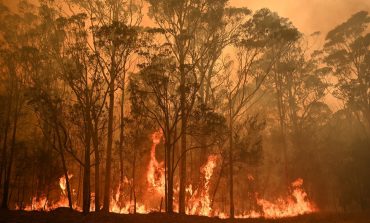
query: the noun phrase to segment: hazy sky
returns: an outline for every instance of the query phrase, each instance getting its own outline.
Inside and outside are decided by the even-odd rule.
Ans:
[[[253,10],[265,7],[277,12],[280,16],[289,18],[300,31],[308,35],[318,31],[325,33],[346,20],[353,14],[361,10],[370,11],[370,0],[231,0],[231,4],[238,6],[245,6]]]
[[[289,18],[300,31],[308,35],[319,30],[324,34],[337,25],[343,22],[356,12],[362,10],[370,11],[370,0],[230,0],[232,5],[237,6],[244,6],[254,10],[266,7],[277,12],[280,16]],[[18,0],[0,0],[7,4],[13,6],[17,4]]]

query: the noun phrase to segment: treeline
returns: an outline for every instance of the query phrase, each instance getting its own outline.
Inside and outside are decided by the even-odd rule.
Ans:
[[[145,156],[150,153],[150,134],[161,129],[165,138],[158,155],[165,163],[165,190],[164,205],[167,212],[178,211],[185,214],[187,203],[186,186],[192,182],[195,186],[199,178],[199,169],[211,154],[217,154],[222,158],[212,191],[212,204],[223,208],[232,217],[242,211],[257,206],[251,199],[255,193],[273,197],[287,188],[292,180],[302,176],[309,193],[320,209],[337,210],[364,210],[370,207],[370,40],[369,28],[370,18],[366,11],[358,12],[328,33],[323,48],[313,50],[313,41],[322,38],[319,33],[304,35],[288,20],[267,9],[263,9],[253,12],[246,8],[230,7],[227,0],[165,0],[129,1],[73,0],[53,1],[43,0],[34,5],[21,0],[18,9],[13,11],[0,4],[0,166],[2,208],[24,207],[32,197],[51,197],[60,176],[65,176],[67,195],[71,209],[76,201],[85,213],[93,206],[97,210],[109,211],[113,191],[129,178],[129,197],[119,197],[120,202],[129,199],[135,202],[132,212],[136,212],[136,200],[140,198],[141,173],[145,171]],[[173,207],[178,203],[178,210]]]

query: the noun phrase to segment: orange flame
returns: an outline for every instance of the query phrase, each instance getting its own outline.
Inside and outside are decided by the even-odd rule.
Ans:
[[[207,162],[200,170],[203,176],[203,183],[202,187],[198,188],[193,194],[192,185],[188,185],[187,191],[190,195],[191,197],[188,203],[189,203],[190,208],[189,206],[187,212],[189,214],[195,215],[210,216],[212,212],[211,204],[211,200],[209,195],[210,187],[210,181],[217,163],[217,156],[213,155],[211,155],[210,157],[209,155]]]
[[[280,198],[275,201],[270,201],[262,198],[256,197],[257,204],[261,207],[261,211],[248,211],[236,216],[236,218],[257,218],[261,217],[270,218],[278,218],[289,217],[316,212],[317,210],[312,202],[308,198],[307,194],[302,187],[304,180],[299,178],[291,184],[291,195],[284,198]],[[191,215],[214,216],[221,218],[227,218],[229,215],[215,208],[212,208],[212,201],[210,195],[211,180],[218,162],[219,157],[215,155],[210,155],[205,163],[200,169],[201,176],[199,185],[195,188],[192,184],[187,185],[186,192],[188,197],[186,213]],[[156,158],[156,148],[163,138],[163,132],[160,130],[151,134],[152,144],[150,154],[150,160],[148,164],[146,175],[146,180],[148,185],[146,192],[157,195],[153,199],[163,198],[165,194],[165,187],[164,162],[159,162]],[[28,211],[37,210],[49,211],[61,207],[68,207],[68,200],[66,192],[66,178],[63,176],[59,178],[59,184],[61,191],[58,202],[50,202],[45,195],[38,198],[34,197],[30,205],[27,206],[23,209]],[[126,179],[121,183],[113,194],[110,204],[110,211],[117,213],[133,213],[134,208],[134,204],[129,201],[127,193],[123,188],[132,187],[132,180]],[[145,204],[138,202],[136,204],[136,213],[148,213],[154,210],[150,208],[153,198],[145,201]],[[248,181],[253,181],[256,179],[248,173],[247,177]],[[74,209],[81,211],[81,208],[74,203],[73,205]],[[95,209],[93,201],[90,210],[92,211]],[[68,178],[71,179],[73,175],[68,173]],[[178,193],[178,188],[175,188],[175,194]],[[92,193],[92,200],[95,198]],[[178,206],[175,202],[174,207]],[[16,209],[20,209],[18,206]]]
[[[257,199],[257,203],[263,208],[264,217],[269,218],[274,218],[289,217],[306,214],[310,213],[315,212],[316,208],[307,198],[307,194],[302,188],[303,183],[303,179],[300,178],[295,181],[292,184],[293,191],[290,197],[286,199],[281,199],[283,198],[278,199],[276,203],[270,202],[264,199]]]
[[[262,213],[256,212],[257,211],[252,211],[248,213],[237,216],[239,218],[252,218],[263,217],[273,219],[279,218],[290,217],[316,212],[317,210],[315,206],[312,202],[307,199],[307,194],[302,187],[303,183],[303,179],[299,178],[292,183],[292,188],[293,190],[291,195],[286,198],[280,198],[273,202],[261,198],[257,198],[257,203],[262,209]]]
[[[158,162],[156,158],[156,146],[160,143],[162,136],[163,138],[163,133],[160,129],[159,131],[153,133],[152,136],[152,141],[153,143],[151,148],[150,161],[148,166],[147,177],[147,181],[149,184],[149,190],[155,191],[157,193],[162,196],[164,196],[165,190],[165,183],[164,166],[164,162]]]
[[[33,197],[30,205],[26,205],[23,210],[30,211],[36,210],[41,211],[49,211],[55,209],[59,207],[68,207],[69,205],[68,199],[66,191],[66,180],[64,174],[63,176],[59,178],[59,186],[61,190],[62,190],[58,201],[54,202],[50,202],[46,196],[44,195],[40,196],[39,198]],[[68,174],[68,178],[70,179],[74,176],[72,174]],[[16,206],[16,209],[20,209],[20,207]]]

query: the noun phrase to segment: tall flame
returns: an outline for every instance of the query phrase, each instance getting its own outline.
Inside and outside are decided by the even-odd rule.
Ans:
[[[254,210],[246,212],[236,216],[236,218],[256,218],[260,217],[269,218],[275,218],[290,217],[315,212],[317,210],[311,201],[309,201],[307,194],[302,187],[303,185],[303,179],[299,178],[291,184],[291,194],[284,198],[280,198],[274,201],[270,201],[256,196],[256,204],[262,208],[258,211]],[[196,187],[190,183],[186,188],[187,198],[188,196],[186,213],[193,215],[211,216],[214,215],[225,219],[229,215],[213,207],[210,195],[211,181],[220,158],[215,155],[210,155],[205,163],[200,169],[201,176],[199,184]],[[148,213],[153,210],[150,207],[155,199],[161,199],[161,206],[165,193],[165,177],[164,162],[159,162],[156,157],[156,148],[163,138],[163,132],[160,130],[155,132],[151,135],[152,143],[150,154],[150,160],[147,167],[146,178],[147,184],[146,193],[158,195],[145,200],[145,204],[136,201],[136,213]],[[59,185],[61,192],[58,201],[54,202],[49,201],[47,196],[43,195],[37,198],[32,198],[31,204],[23,208],[28,211],[35,210],[49,211],[61,207],[68,207],[68,199],[66,189],[66,178],[63,176],[59,178]],[[124,189],[132,187],[132,180],[125,178],[114,192],[110,204],[110,211],[117,213],[133,213],[134,208],[134,204],[129,201],[127,193]],[[254,177],[250,174],[246,176],[249,181],[254,181]],[[77,210],[82,211],[74,202],[73,207]],[[178,194],[178,185],[175,189],[175,194]],[[93,202],[92,203],[91,212],[95,209]],[[68,178],[71,179],[73,175],[68,173]],[[174,207],[178,206],[175,202]],[[94,194],[91,198],[94,199]]]
[[[149,184],[149,189],[156,192],[157,193],[162,196],[164,196],[165,190],[165,183],[164,166],[164,162],[158,162],[156,158],[156,148],[159,143],[160,143],[162,136],[163,138],[163,133],[160,129],[159,131],[153,133],[152,136],[152,143],[153,143],[151,148],[150,159],[148,167],[147,176],[147,181]]]
[[[66,180],[64,175],[59,178],[59,186],[61,190],[61,193],[58,201],[54,202],[50,202],[47,197],[43,195],[37,198],[33,197],[30,205],[26,205],[23,210],[30,211],[36,210],[41,211],[49,211],[55,209],[59,207],[68,207],[69,205],[66,189]],[[74,175],[68,173],[68,177],[70,180],[73,176]],[[20,209],[20,207],[16,206],[16,209]]]
[[[190,214],[195,215],[210,216],[212,211],[211,204],[211,200],[209,195],[210,187],[210,181],[217,163],[217,156],[213,155],[212,155],[208,157],[207,162],[200,170],[203,176],[202,175],[203,180],[203,184],[198,190],[193,193],[192,186],[193,185],[189,185],[187,189],[188,193],[190,194],[191,198],[188,203],[191,205],[188,208],[187,213]]]

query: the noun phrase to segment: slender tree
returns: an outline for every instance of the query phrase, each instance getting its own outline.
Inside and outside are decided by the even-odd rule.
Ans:
[[[333,72],[333,75],[337,78],[337,82],[335,86],[334,95],[345,102],[346,107],[350,108],[358,116],[359,120],[363,123],[368,136],[369,136],[370,132],[370,80],[369,75],[370,71],[370,53],[369,49],[370,39],[369,29],[370,17],[366,11],[360,11],[346,21],[329,32],[326,37],[326,41],[324,49],[326,53],[326,62]]]

